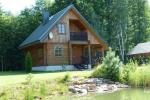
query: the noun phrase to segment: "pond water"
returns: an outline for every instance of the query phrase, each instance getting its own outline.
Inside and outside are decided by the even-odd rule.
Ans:
[[[123,89],[112,93],[100,94],[91,94],[84,96],[79,97],[77,96],[66,96],[60,97],[62,96],[53,99],[58,100],[150,100],[150,89],[135,89],[131,88],[133,89]]]

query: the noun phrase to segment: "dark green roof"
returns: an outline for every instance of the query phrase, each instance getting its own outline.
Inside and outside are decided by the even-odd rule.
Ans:
[[[48,22],[45,24],[42,23],[39,27],[32,32],[32,34],[27,37],[19,47],[21,48],[26,47],[35,43],[39,43],[40,41],[40,43],[44,42],[45,38],[46,40],[48,36],[48,33],[59,20],[71,9],[74,9],[80,16],[85,22],[89,27],[93,29],[88,22],[79,12],[74,6],[72,3],[71,5],[70,5],[62,10],[55,14],[50,17]],[[105,45],[107,45],[100,36],[101,35],[97,34],[100,39],[101,40],[103,41]]]

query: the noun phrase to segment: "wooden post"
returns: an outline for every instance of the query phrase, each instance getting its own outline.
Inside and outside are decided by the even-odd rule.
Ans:
[[[70,60],[70,64],[72,64],[72,46],[70,42],[69,43],[69,52]]]
[[[89,62],[89,66],[88,64],[90,70],[91,68],[91,46],[89,42],[88,47],[88,52]]]
[[[101,51],[102,53],[102,57],[104,57],[104,48],[102,46]]]

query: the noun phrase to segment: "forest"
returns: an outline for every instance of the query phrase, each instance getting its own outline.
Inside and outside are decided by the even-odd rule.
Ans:
[[[97,31],[103,38],[112,49],[119,55],[122,53],[126,56],[129,50],[139,43],[149,41],[150,39],[150,11],[149,7],[148,2],[147,0],[56,0],[52,3],[51,0],[36,0],[36,4],[30,8],[26,8],[18,15],[14,15],[9,12],[5,11],[0,6],[0,70],[23,70],[24,68],[24,54],[19,48],[19,46],[23,40],[35,30],[40,23],[42,23],[42,11],[45,10],[49,11],[50,15],[52,15],[69,5],[74,4],[75,6],[81,13]]]

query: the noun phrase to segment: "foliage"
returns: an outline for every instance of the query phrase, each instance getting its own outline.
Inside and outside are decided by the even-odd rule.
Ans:
[[[111,80],[115,81],[119,80],[119,72],[120,68],[122,65],[122,64],[119,59],[120,58],[116,56],[115,53],[116,52],[114,52],[110,49],[107,53],[105,59],[104,57],[103,62],[100,68],[99,66],[93,73],[94,76],[95,74],[95,77],[102,77],[107,79],[111,79]]]
[[[137,66],[138,66],[136,62],[134,62],[131,60],[130,62],[125,65],[125,66],[121,68],[120,78],[120,82],[121,81],[124,83],[129,83],[129,78],[130,74],[134,72],[136,70]]]
[[[150,68],[146,66],[147,67],[142,66],[144,67],[140,67],[135,70],[135,72],[130,73],[129,78],[129,84],[133,86],[137,86],[135,87],[139,86],[148,87],[150,86]]]
[[[101,65],[98,65],[94,70],[90,77],[94,77],[101,78],[102,76],[102,69]]]
[[[25,57],[25,67],[27,73],[28,71],[28,73],[32,71],[32,57],[30,53],[31,52],[27,52],[26,56]]]

